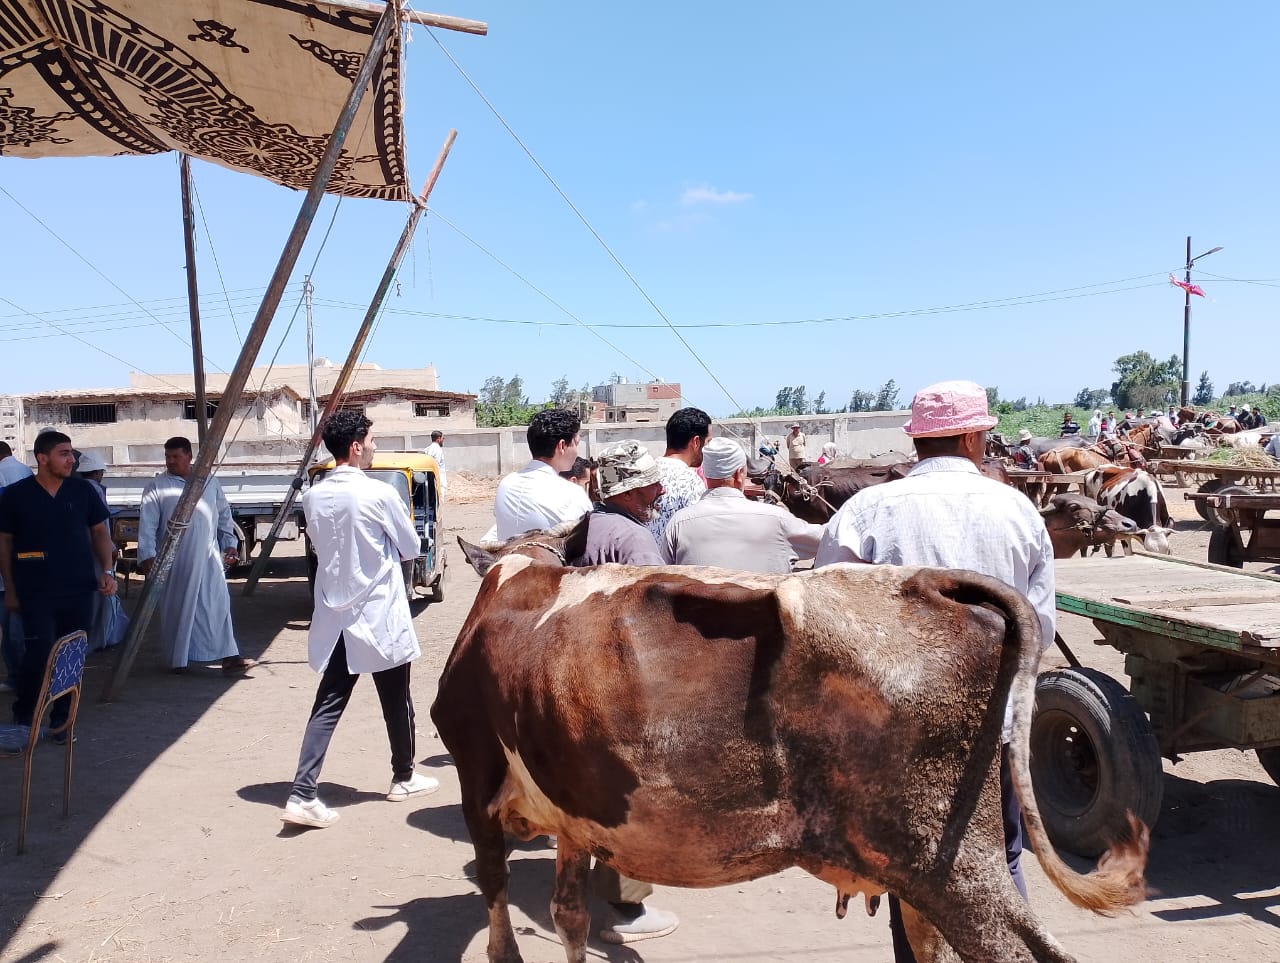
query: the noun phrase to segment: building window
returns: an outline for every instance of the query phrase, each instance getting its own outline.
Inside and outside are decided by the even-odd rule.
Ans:
[[[359,404],[344,404],[337,406],[336,411],[353,411],[363,416],[366,412],[366,408],[365,405]]]
[[[449,418],[449,408],[440,406],[429,402],[414,402],[414,417]]]
[[[104,424],[117,422],[116,403],[103,403],[99,404],[69,404],[69,424]]]
[[[194,398],[183,402],[183,409],[182,418],[186,420],[196,420],[196,402]],[[212,419],[216,412],[218,405],[217,401],[206,400],[206,419]]]

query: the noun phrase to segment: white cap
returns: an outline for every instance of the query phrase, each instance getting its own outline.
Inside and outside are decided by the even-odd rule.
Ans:
[[[107,466],[104,460],[98,455],[92,452],[83,452],[80,457],[77,470],[82,474],[86,474],[95,471],[105,471]]]
[[[741,445],[732,439],[721,437],[717,437],[706,442],[702,448],[703,458],[702,467],[706,478],[720,480],[732,477],[734,473],[746,465],[746,455]]]

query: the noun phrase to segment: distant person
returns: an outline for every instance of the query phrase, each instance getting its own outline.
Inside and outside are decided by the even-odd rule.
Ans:
[[[1232,404],[1231,403],[1225,416],[1234,420],[1239,423],[1240,412],[1238,410],[1236,405]]]
[[[1242,406],[1238,421],[1241,428],[1247,430],[1253,430],[1260,426],[1254,410],[1248,403]]]
[[[559,472],[560,477],[582,488],[591,498],[593,494],[596,463],[592,460],[580,456],[575,459],[573,466],[566,470]]]
[[[16,616],[10,617],[4,606],[5,589],[3,579],[0,579],[0,654],[3,658],[5,677],[0,683],[0,691],[13,691],[17,685],[23,647],[23,639],[20,619]],[[8,443],[0,441],[0,495],[5,487],[32,475],[30,468],[14,456]]]
[[[802,426],[798,423],[789,424],[790,433],[785,438],[789,463],[793,470],[798,470],[807,460],[807,438],[802,430]]]
[[[1260,406],[1255,406],[1253,410],[1254,418],[1256,423],[1254,428],[1264,428],[1268,426],[1268,422],[1266,417]]]
[[[90,628],[93,594],[114,595],[117,585],[111,566],[112,543],[106,526],[107,508],[89,483],[73,474],[75,455],[69,436],[49,430],[35,440],[36,473],[5,487],[0,499],[0,578],[5,584],[4,607],[10,618],[21,616],[24,647],[15,686],[14,723],[32,726],[35,707],[53,646],[59,637]],[[63,698],[54,703],[50,721],[55,728],[65,723],[69,710],[69,699]]]
[[[239,561],[238,542],[228,502],[216,478],[209,477],[175,554],[158,606],[167,662],[173,672],[183,672],[190,662],[220,662],[224,676],[242,676],[254,663],[240,655],[233,628],[226,569]],[[190,439],[175,435],[164,443],[166,470],[146,486],[141,499],[137,555],[140,572],[149,577],[178,503],[189,482],[193,460]]]
[[[361,674],[371,673],[379,699],[391,750],[392,781],[385,798],[396,803],[433,792],[440,786],[437,779],[416,772],[415,716],[410,683],[411,665],[420,655],[400,563],[418,557],[419,537],[396,489],[365,474],[376,452],[371,421],[357,410],[334,412],[323,425],[323,442],[335,459],[335,467],[302,496],[302,508],[318,563],[314,593],[314,608],[308,639],[309,664],[322,675],[303,738],[297,771],[281,819],[288,824],[322,829],[337,821],[340,815],[317,798],[318,779],[333,734]]]
[[[748,500],[744,493],[747,482],[746,453],[737,442],[727,438],[715,438],[704,447],[703,467],[708,479],[708,491],[699,501],[678,511],[668,524],[661,546],[665,557],[671,564],[711,566],[749,572],[788,574],[797,559],[809,559],[814,556],[823,532],[822,526],[801,521],[784,508]]]
[[[1175,428],[1179,425],[1178,409],[1174,404],[1168,404],[1166,414]]]
[[[823,444],[820,456],[817,461],[817,464],[824,465],[836,460],[838,456],[838,450],[835,442],[828,442]]]
[[[1269,455],[1275,460],[1280,461],[1280,433],[1272,435],[1264,448],[1265,453]]]
[[[1086,428],[1086,436],[1092,439],[1097,439],[1101,434],[1101,428],[1103,417],[1100,410],[1095,410],[1088,422]]]
[[[660,541],[670,518],[679,510],[699,500],[706,491],[706,481],[698,472],[702,462],[702,450],[710,435],[712,419],[706,412],[694,407],[685,407],[672,414],[666,423],[666,451],[657,463],[664,492],[658,503],[658,513],[647,525],[655,540]]]
[[[426,455],[434,459],[439,469],[439,475],[442,499],[448,486],[444,447],[445,437],[442,431],[436,430],[431,432],[430,443],[424,451]]]
[[[89,652],[111,647],[123,641],[128,622],[118,597],[97,595],[94,597],[92,621],[88,634]],[[93,487],[105,506],[107,501],[104,479],[107,466],[102,458],[94,452],[83,452],[79,458],[76,473]],[[113,543],[112,563],[113,571],[119,552]],[[108,530],[110,531],[110,519],[108,519]]]
[[[0,441],[0,487],[9,485],[28,477],[33,474],[30,468],[14,456],[11,446],[6,442]]]
[[[564,409],[551,408],[537,412],[531,420],[526,436],[532,459],[527,466],[504,477],[498,487],[494,503],[495,523],[484,538],[486,542],[505,541],[529,531],[550,529],[564,522],[578,519],[592,510],[591,500],[582,488],[561,478],[559,472],[571,469],[575,462],[579,444],[580,421],[577,415]]]
[[[1036,456],[1032,443],[1033,437],[1030,431],[1024,428],[1019,431],[1018,442],[1011,454],[1016,467],[1026,469],[1034,469],[1036,465]]]
[[[1066,412],[1062,423],[1060,427],[1060,437],[1068,437],[1077,435],[1080,431],[1080,426],[1074,419],[1071,412]]]

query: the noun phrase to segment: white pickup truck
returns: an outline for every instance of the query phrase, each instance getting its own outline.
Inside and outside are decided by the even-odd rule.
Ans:
[[[253,548],[268,534],[296,473],[296,465],[277,464],[225,463],[215,473],[230,506],[239,541],[240,565],[248,564]],[[113,540],[127,558],[135,555],[142,495],[147,485],[164,470],[163,465],[140,464],[110,468],[104,480],[111,516],[111,532]],[[301,503],[296,499],[290,516],[285,522],[278,537],[289,540],[298,539],[302,525]]]

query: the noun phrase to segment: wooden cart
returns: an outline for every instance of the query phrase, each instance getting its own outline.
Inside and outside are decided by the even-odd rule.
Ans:
[[[1280,520],[1266,514],[1280,508],[1280,493],[1259,494],[1246,487],[1232,485],[1211,493],[1186,493],[1184,497],[1195,502],[1199,511],[1201,505],[1214,524],[1208,547],[1207,560],[1215,564],[1241,568],[1245,562],[1280,562]]]
[[[1150,470],[1160,476],[1175,476],[1179,485],[1189,488],[1188,478],[1194,478],[1199,486],[1195,494],[1204,495],[1219,493],[1263,493],[1280,491],[1280,467],[1272,468],[1243,467],[1209,463],[1191,460],[1162,458],[1149,461]],[[1212,506],[1206,502],[1196,499],[1196,507],[1201,517],[1208,521],[1225,525],[1225,520],[1217,518],[1212,514]]]
[[[1152,826],[1159,816],[1163,787],[1162,757],[1178,762],[1182,753],[1223,748],[1254,749],[1269,775],[1280,784],[1280,578],[1164,556],[1137,554],[1123,559],[1075,558],[1057,561],[1057,609],[1092,619],[1102,640],[1124,654],[1129,688],[1101,671],[1082,666],[1059,637],[1058,642],[1072,668],[1041,674],[1032,729],[1032,772],[1041,813],[1054,843],[1084,856],[1097,856],[1109,842],[1127,832],[1127,811]]]

